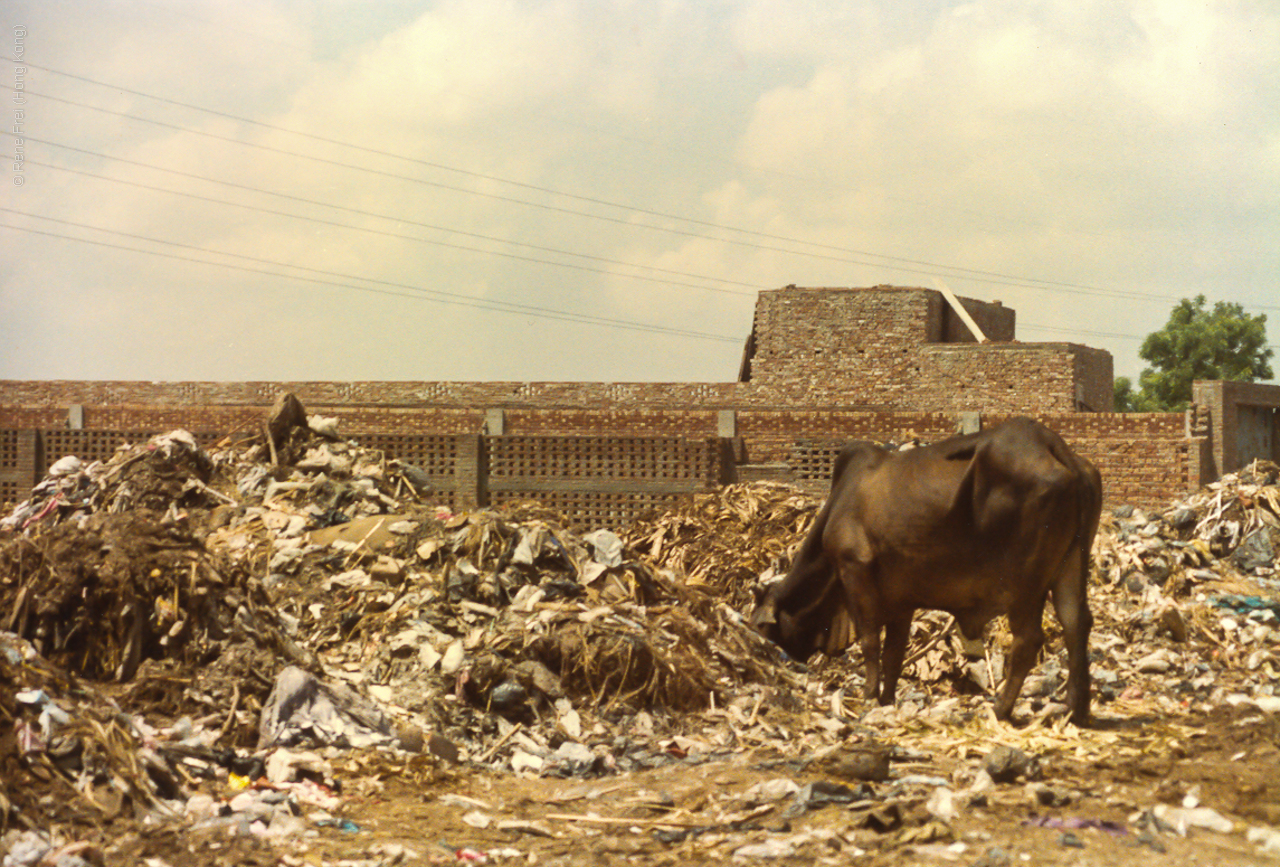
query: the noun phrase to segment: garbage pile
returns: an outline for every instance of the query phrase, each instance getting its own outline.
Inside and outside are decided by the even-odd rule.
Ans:
[[[822,502],[788,485],[768,482],[729,485],[713,493],[698,496],[690,505],[627,529],[625,540],[630,551],[679,577],[686,584],[706,587],[736,609],[743,610],[756,601],[758,590],[785,573],[795,549]]]
[[[1280,544],[1280,468],[1270,461],[1257,460],[1240,472],[1228,474],[1190,497],[1161,511],[1148,513],[1128,506],[1115,510],[1098,546],[1098,567],[1110,584],[1124,582],[1136,593],[1145,585],[1169,586],[1169,595],[1182,596],[1191,586],[1228,577],[1232,572],[1253,577],[1274,588],[1280,587],[1275,578],[1276,552]]]
[[[102,785],[119,794],[110,814],[174,818],[191,814],[191,762],[224,781],[280,749],[388,747],[451,761],[481,760],[541,768],[602,767],[600,758],[578,742],[597,717],[685,712],[706,707],[741,684],[786,681],[782,658],[712,591],[676,581],[651,564],[631,558],[609,529],[577,537],[537,506],[454,515],[432,503],[419,471],[337,437],[332,423],[310,416],[290,397],[277,402],[264,437],[202,449],[187,431],[174,431],[91,464],[65,457],[0,526],[0,632],[6,639],[3,685],[19,697],[2,709],[5,719],[25,721],[4,758],[25,770],[4,775],[0,811],[49,820],[31,769],[45,766],[50,785],[61,776],[95,805]],[[160,747],[141,716],[157,714],[183,729],[183,738]],[[559,732],[554,746],[515,729],[541,725]]]
[[[994,740],[1015,741],[1044,755],[1102,756],[1112,741],[1087,741],[1063,719],[1064,658],[1051,618],[1049,650],[1023,690],[1018,731],[990,719],[990,695],[1001,679],[1008,628],[994,626],[984,660],[966,659],[949,615],[924,611],[916,617],[897,708],[878,708],[860,700],[861,666],[855,658],[790,661],[748,627],[746,618],[765,587],[784,573],[821,501],[773,482],[731,485],[641,524],[577,534],[537,503],[454,514],[436,503],[421,471],[341,437],[333,420],[310,416],[292,395],[283,395],[258,436],[201,448],[189,432],[174,431],[90,465],[66,456],[0,524],[0,846],[5,865],[157,862],[211,839],[227,863],[285,864],[253,847],[262,841],[302,852],[319,829],[356,834],[350,792],[377,792],[393,778],[427,789],[469,773],[570,781],[675,767],[764,750],[772,788],[757,781],[674,822],[642,824],[668,845],[719,846],[711,855],[751,859],[954,841],[951,824],[1001,784],[1036,784],[1040,808],[1068,795],[990,758]],[[1100,715],[1155,709],[1183,717],[1227,707],[1280,716],[1276,671],[1280,666],[1280,588],[1274,557],[1280,538],[1280,472],[1261,461],[1158,513],[1123,508],[1107,515],[1095,549],[1095,708]],[[556,836],[525,817],[487,818],[471,796],[451,795],[463,826],[488,834]],[[834,804],[851,811],[840,835],[774,832],[760,817],[808,816]],[[533,856],[530,849],[495,844],[470,856],[457,846],[448,860]],[[377,866],[415,859],[394,846],[359,861]],[[1167,810],[1140,820],[1165,834],[1175,825]],[[549,820],[576,826],[599,819],[551,813]],[[167,850],[147,828],[173,828]]]
[[[1093,644],[1106,650],[1108,659],[1094,669],[1096,689],[1104,700],[1153,694],[1166,707],[1208,706],[1228,700],[1280,711],[1276,672],[1280,667],[1280,577],[1275,554],[1280,548],[1280,469],[1272,462],[1258,460],[1161,511],[1148,511],[1123,506],[1106,516],[1093,553],[1099,586],[1092,593],[1111,607],[1109,622],[1095,632]],[[1175,697],[1158,695],[1161,686],[1173,690]]]

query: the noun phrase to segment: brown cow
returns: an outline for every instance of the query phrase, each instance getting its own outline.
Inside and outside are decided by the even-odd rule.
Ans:
[[[1013,637],[1009,673],[994,709],[998,718],[1006,720],[1043,644],[1042,613],[1049,593],[1064,631],[1068,657],[1067,699],[1073,723],[1085,726],[1089,718],[1088,638],[1093,623],[1086,596],[1090,552],[1101,512],[1101,479],[1094,465],[1075,454],[1057,434],[1031,419],[1017,418],[982,432],[895,453],[865,441],[844,448],[835,463],[830,494],[801,547],[786,578],[771,588],[751,619],[756,628],[801,660],[820,648],[834,654],[849,644],[848,622],[852,621],[867,665],[864,696],[891,705],[904,659],[912,615],[916,609],[937,609],[953,613],[966,640],[976,640],[989,620],[1007,613]],[[881,687],[881,628],[885,631]]]

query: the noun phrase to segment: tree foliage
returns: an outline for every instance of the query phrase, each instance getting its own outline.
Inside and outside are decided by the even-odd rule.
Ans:
[[[1269,362],[1274,353],[1266,344],[1266,315],[1248,315],[1239,303],[1218,301],[1208,310],[1204,294],[1193,299],[1183,299],[1173,309],[1166,326],[1146,337],[1139,351],[1139,356],[1150,364],[1139,376],[1139,388],[1135,391],[1130,380],[1121,376],[1115,382],[1115,406],[1118,411],[1175,411],[1184,409],[1190,404],[1193,380],[1222,380],[1251,381],[1270,379],[1274,375]]]

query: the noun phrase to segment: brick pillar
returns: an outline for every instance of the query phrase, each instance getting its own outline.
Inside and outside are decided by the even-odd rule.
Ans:
[[[37,430],[20,430],[18,436],[18,453],[17,472],[20,479],[27,480],[32,488],[44,478],[42,453]]]
[[[1212,406],[1193,402],[1186,411],[1185,431],[1189,445],[1190,465],[1189,484],[1196,487],[1204,485],[1217,479],[1221,474],[1216,452],[1214,438],[1214,415]],[[1217,407],[1221,415],[1221,400]]]
[[[490,408],[485,410],[484,430],[488,435],[497,436],[501,436],[505,434],[505,414],[503,408]]]
[[[487,456],[482,436],[473,434],[457,435],[455,481],[456,507],[461,510],[474,509],[488,504],[487,465]]]

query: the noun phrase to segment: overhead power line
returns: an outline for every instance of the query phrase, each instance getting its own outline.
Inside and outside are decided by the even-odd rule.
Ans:
[[[603,215],[476,190],[351,164],[203,131],[30,90],[26,94],[169,129],[381,176],[511,203],[681,236],[701,238],[760,250],[862,265],[872,265],[903,272],[939,276],[939,271],[984,283],[1143,300],[1168,300],[1173,297],[1024,277],[813,242],[705,221],[580,195],[424,160],[287,128],[130,89],[52,69],[28,64],[36,68],[165,103],[272,130],[455,173],[584,202],[713,229],[846,254],[836,256],[706,235],[695,232]]]
[[[1019,278],[993,272],[970,269],[811,242],[644,208],[590,196],[566,192],[552,188],[418,158],[320,135],[292,129],[197,105],[132,89],[40,65],[28,63],[30,67],[113,90],[266,129],[366,153],[397,159],[413,164],[487,181],[502,183],[514,187],[660,218],[675,220],[693,225],[778,241],[802,244],[820,249],[972,274],[1050,285],[1068,285],[1030,278]],[[136,120],[168,126],[158,121],[113,111],[27,90],[28,95],[36,95]],[[195,134],[206,134],[201,131],[171,126]],[[248,145],[240,139],[227,139]]]
[[[486,249],[354,225],[245,204],[187,192],[168,189],[56,165],[27,158],[28,164],[167,194],[345,229],[471,252],[631,279],[740,295],[752,295],[756,293],[708,285],[677,281],[673,279],[621,273],[604,269]],[[716,278],[625,262],[620,260],[512,241],[476,233],[468,232],[321,202],[180,172],[176,174],[296,201],[460,235],[606,263],[711,281]],[[735,281],[722,281],[750,287],[756,290],[774,287]]]
[[[288,200],[396,222],[548,252],[675,275],[745,287],[754,290],[774,288],[769,286],[687,273],[581,253],[525,243],[407,219],[320,201],[222,180],[194,173],[176,170],[72,146],[49,140],[26,136],[27,141],[107,160],[236,189],[258,193]],[[518,259],[644,280],[732,294],[749,294],[715,286],[681,283],[636,275],[618,275],[614,272],[540,260],[496,251],[490,251],[369,229],[347,226],[353,229],[391,235],[433,244]],[[114,182],[222,204],[323,223],[327,221],[161,188],[27,159],[28,163],[64,171],[77,173]],[[1142,293],[1100,290],[1108,294],[1147,300],[1176,301],[1176,296],[1154,296]],[[898,268],[891,266],[879,266],[921,274],[936,275],[933,271]],[[798,255],[811,255],[795,251],[783,251]],[[776,249],[747,244],[758,249]],[[0,130],[1,135],[13,135]],[[1033,286],[1028,288],[1041,289],[1045,288]],[[340,227],[344,224],[329,223]]]
[[[1148,301],[1178,300],[1179,296],[1110,289],[1082,284],[1025,277],[890,255],[819,243],[701,220],[582,195],[444,164],[288,128],[124,87],[37,64],[25,63],[30,67],[68,78],[127,93],[157,102],[232,120],[257,127],[366,153],[396,159],[434,169],[591,204],[751,237],[780,241],[821,250],[827,250],[884,261],[874,262],[707,235],[665,226],[659,226],[459,187],[295,152],[117,111],[86,103],[28,90],[26,94],[169,129],[350,169],[531,207],[538,208],[645,229],[791,255],[880,267],[890,270],[936,276],[948,276],[947,271],[975,282],[1015,286],[1043,291],[1125,298]],[[484,236],[444,227],[426,226],[435,230],[452,232],[554,253],[667,273],[682,274],[586,254]],[[563,263],[555,263],[496,251],[476,250],[483,253],[566,267],[582,267]],[[269,195],[275,195],[328,207],[341,207],[249,187],[241,187]],[[1270,310],[1280,310],[1278,305],[1253,304],[1249,306]],[[181,195],[190,195],[134,183],[136,186]],[[472,248],[421,239],[413,239],[426,243],[434,243],[466,249]],[[719,281],[754,288],[766,287],[734,281]],[[172,170],[135,162],[154,170],[172,172]],[[356,212],[388,219],[400,219],[349,209]],[[607,274],[654,280],[634,275],[618,275],[610,271],[600,271]],[[709,286],[698,286],[711,291],[733,292]],[[700,275],[683,275],[702,280],[716,279]],[[95,176],[119,183],[133,183],[103,176]],[[27,138],[56,147],[69,146]],[[212,183],[229,183],[210,178],[199,178]],[[103,154],[96,154],[99,158],[120,159]],[[75,171],[50,164],[50,168]],[[301,219],[298,215],[281,214]],[[232,206],[249,207],[227,202]],[[282,213],[261,209],[267,213]],[[357,227],[346,227],[368,232]]]
[[[490,310],[613,328],[619,328],[740,344],[740,338],[628,320],[584,314],[533,305],[480,299],[457,293],[297,265],[117,231],[83,223],[33,214],[0,206],[0,213],[7,213],[126,238],[217,256],[224,256],[249,262],[339,278],[343,281],[356,281],[375,284],[371,287],[354,283],[267,271],[252,267],[191,257],[9,224],[0,224],[4,228],[93,245],[149,255],[318,284]]]
[[[1060,326],[1047,326],[1028,323],[1017,323],[1017,330],[1057,333],[1068,332],[1074,334],[1081,334],[1098,337],[1104,337],[1128,340],[1143,340],[1144,336],[1125,333],[1081,329],[1073,327],[1068,329]]]

